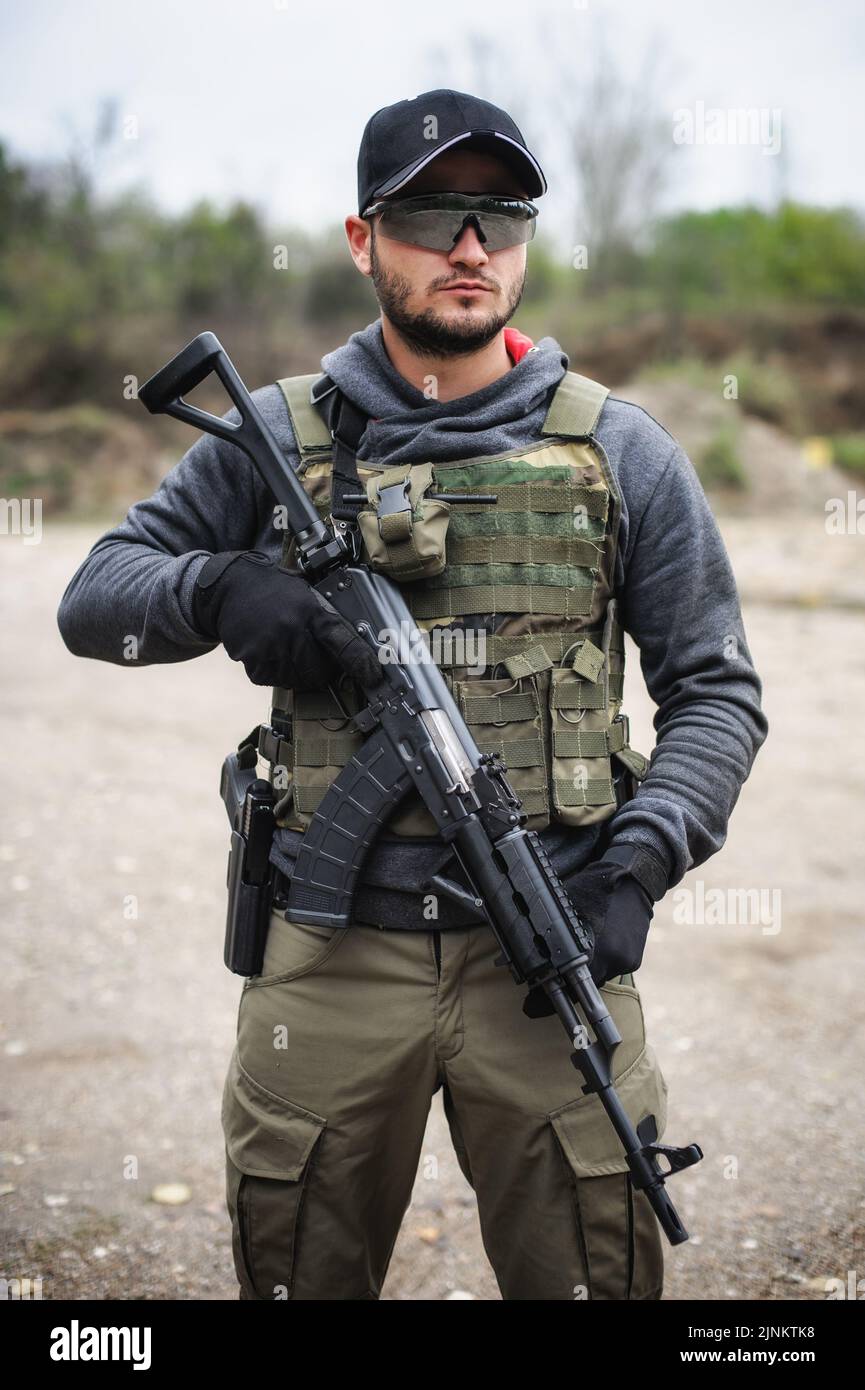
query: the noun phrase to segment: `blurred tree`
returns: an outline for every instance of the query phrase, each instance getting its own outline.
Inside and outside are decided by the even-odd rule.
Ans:
[[[175,287],[175,301],[181,313],[194,316],[216,311],[253,314],[259,310],[273,288],[273,239],[265,230],[256,211],[246,203],[237,202],[224,214],[217,212],[206,200],[200,202],[174,223],[163,243],[168,256],[168,269]]]
[[[596,296],[617,284],[633,284],[640,274],[640,255],[648,245],[663,196],[670,182],[675,148],[670,117],[662,99],[670,77],[671,61],[657,36],[644,49],[636,76],[629,76],[607,42],[602,25],[592,28],[593,40],[583,46],[575,69],[572,46],[551,48],[546,83],[552,90],[559,121],[565,134],[566,156],[575,182],[574,243],[588,250],[587,292]]]
[[[366,324],[378,316],[378,307],[371,281],[357,270],[349,254],[343,229],[338,226],[320,240],[306,272],[303,299],[303,312],[313,325],[340,325],[352,322],[356,326],[360,318]]]
[[[719,209],[708,213],[686,212],[667,219],[657,226],[653,247],[640,269],[668,303],[693,309],[720,303],[754,306],[766,302],[865,304],[865,221],[851,210],[814,208],[788,202],[772,213],[752,207]]]

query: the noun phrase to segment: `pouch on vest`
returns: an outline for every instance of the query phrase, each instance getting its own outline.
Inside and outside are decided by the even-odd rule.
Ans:
[[[526,678],[516,675],[498,679],[458,679],[453,682],[453,693],[461,713],[481,752],[498,754],[507,768],[508,780],[521,800],[528,817],[539,817],[544,825],[549,821],[549,801],[544,760],[541,704],[537,686],[530,673]]]
[[[371,567],[397,580],[410,581],[439,575],[446,566],[446,536],[451,508],[449,503],[431,499],[427,494],[436,487],[432,464],[426,463],[389,468],[367,480],[368,505],[358,513],[358,523]]]

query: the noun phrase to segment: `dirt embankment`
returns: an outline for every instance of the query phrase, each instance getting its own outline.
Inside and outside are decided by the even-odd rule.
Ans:
[[[746,352],[764,366],[777,372],[790,383],[782,399],[750,401],[749,410],[759,419],[792,431],[791,411],[805,434],[832,434],[863,429],[865,418],[861,383],[865,372],[865,312],[854,309],[806,309],[795,311],[785,308],[783,312],[731,313],[684,316],[657,312],[620,326],[612,326],[587,335],[576,345],[572,368],[606,383],[622,384],[643,375],[658,363],[702,363],[712,369]]]

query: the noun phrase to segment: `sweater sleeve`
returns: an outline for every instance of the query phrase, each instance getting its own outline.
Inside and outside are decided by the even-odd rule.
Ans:
[[[631,518],[620,601],[620,618],[639,648],[641,668],[650,695],[658,707],[653,721],[658,737],[649,770],[634,798],[618,811],[610,825],[612,845],[633,844],[654,855],[665,869],[668,889],[723,846],[730,816],[769,726],[761,708],[761,685],[746,640],[735,581],[726,549],[703,489],[686,453],[676,444],[640,514]]]
[[[205,434],[200,435],[151,497],[133,505],[122,522],[97,541],[69,583],[59,604],[58,623],[64,642],[73,654],[123,665],[145,665],[186,660],[209,651],[218,645],[195,630],[192,615],[192,593],[197,576],[212,553],[254,548],[262,533],[272,532],[272,501],[245,454],[232,444]],[[276,407],[272,386],[253,393],[257,403],[271,417]],[[240,417],[233,409],[223,417],[234,424]],[[284,410],[281,434],[289,428]]]

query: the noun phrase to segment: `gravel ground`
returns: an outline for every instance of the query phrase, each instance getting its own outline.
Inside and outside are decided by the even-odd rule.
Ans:
[[[175,666],[136,671],[71,659],[61,644],[53,616],[64,584],[100,529],[54,523],[37,547],[7,536],[0,547],[6,662],[1,676],[5,790],[0,809],[0,889],[3,901],[0,1275],[42,1279],[45,1296],[79,1299],[235,1299],[236,1293],[223,1191],[220,1091],[233,1042],[239,983],[222,966],[223,880],[227,833],[217,787],[222,756],[266,712],[264,700],[222,653]],[[759,526],[743,519],[724,525],[746,603],[746,628],[762,676],[771,734],[737,806],[726,848],[681,885],[695,893],[736,888],[763,890],[769,915],[747,926],[680,923],[674,894],[659,907],[640,981],[650,1036],[670,1085],[669,1141],[700,1141],[706,1160],[672,1184],[693,1241],[667,1255],[667,1299],[820,1299],[828,1279],[865,1275],[861,1144],[863,995],[862,878],[855,859],[863,838],[864,762],[853,755],[865,693],[860,537],[828,537],[817,513]],[[458,1169],[437,1097],[431,1112],[423,1153],[439,1159],[435,1182],[420,1173],[384,1290],[390,1300],[500,1297],[482,1247],[473,1195]],[[633,660],[628,701],[635,746],[650,751],[652,709]],[[181,1185],[179,1205],[152,1200],[162,1184]]]

